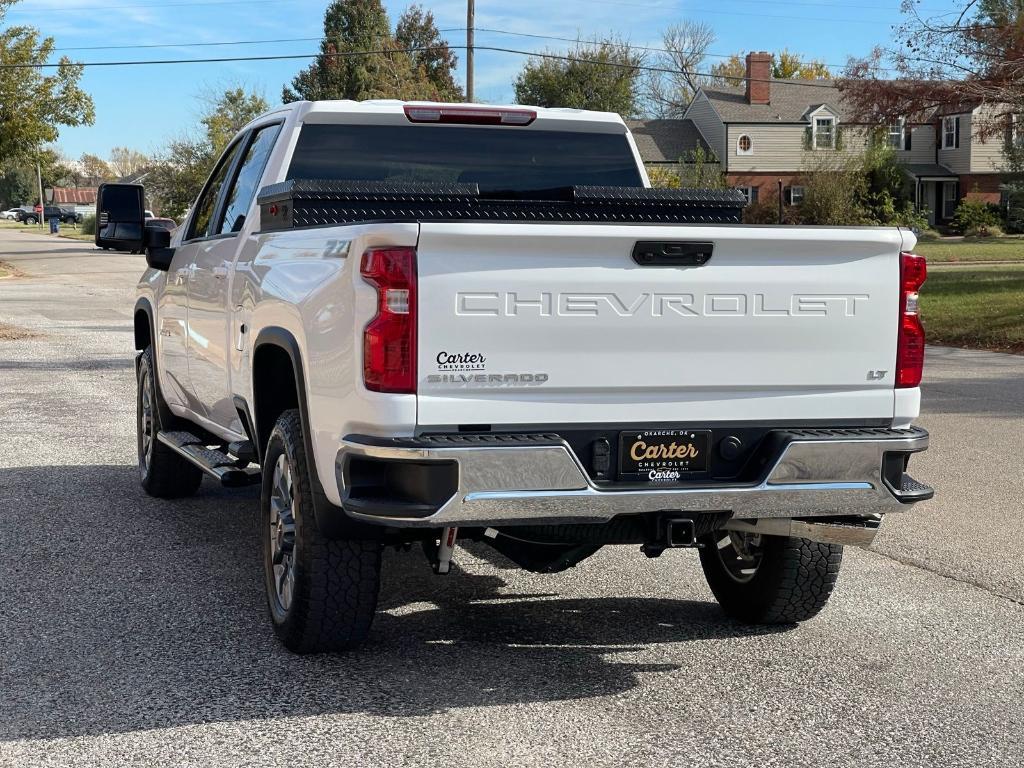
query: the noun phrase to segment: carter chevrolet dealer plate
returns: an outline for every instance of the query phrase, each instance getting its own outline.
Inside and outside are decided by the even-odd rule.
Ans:
[[[710,430],[648,430],[620,432],[619,457],[619,480],[633,481],[670,482],[677,481],[686,473],[706,471],[708,467],[708,456],[710,440]]]

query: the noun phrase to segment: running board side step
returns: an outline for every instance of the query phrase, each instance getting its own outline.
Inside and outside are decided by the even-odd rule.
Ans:
[[[239,467],[240,462],[220,450],[209,448],[202,439],[186,431],[159,431],[156,438],[226,487],[241,487],[256,484],[261,481],[261,470],[257,467]]]
[[[873,541],[881,524],[882,515],[873,515],[860,519],[833,519],[823,518],[819,520],[807,519],[771,518],[747,519],[731,519],[723,525],[723,529],[758,534],[801,538],[820,543],[864,547],[869,547]]]

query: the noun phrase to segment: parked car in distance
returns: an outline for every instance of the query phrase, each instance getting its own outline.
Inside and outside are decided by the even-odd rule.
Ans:
[[[57,217],[63,224],[80,223],[82,220],[82,215],[72,210],[66,210],[56,206],[46,206],[43,216],[43,220],[48,221],[52,218]],[[17,220],[25,224],[38,224],[40,220],[40,211],[38,206],[34,209],[27,210],[23,209],[19,209],[17,216]]]
[[[11,208],[13,209],[6,210],[0,213],[0,217],[6,220],[17,220],[17,216],[21,208]]]

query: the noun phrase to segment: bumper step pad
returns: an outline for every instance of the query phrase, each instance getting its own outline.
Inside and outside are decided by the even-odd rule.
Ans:
[[[894,489],[894,495],[902,502],[909,503],[927,500],[933,498],[935,492],[933,488],[915,480],[907,474],[903,474],[900,489]]]

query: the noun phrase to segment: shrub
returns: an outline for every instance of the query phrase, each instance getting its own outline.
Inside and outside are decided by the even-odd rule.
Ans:
[[[725,188],[725,178],[713,157],[706,154],[702,148],[698,147],[687,156],[671,166],[661,165],[646,165],[651,185],[656,188],[721,189]]]
[[[965,198],[958,206],[954,214],[953,225],[958,232],[965,233],[971,230],[977,230],[998,225],[1000,221],[998,207],[991,205],[980,200]]]
[[[925,227],[920,229],[917,233],[917,237],[918,241],[931,241],[941,239],[941,234],[937,231],[933,229]]]
[[[749,205],[744,209],[742,219],[744,224],[779,224],[778,205],[778,194],[774,191],[763,195],[757,202]],[[783,224],[794,225],[802,223],[799,206],[783,206]]]
[[[81,222],[80,229],[83,234],[90,235],[95,235],[96,231],[96,218],[94,214],[90,214],[85,216]]]
[[[681,185],[679,172],[671,168],[659,165],[647,165],[646,169],[652,187],[657,188],[679,189]]]
[[[968,237],[976,237],[980,238],[993,237],[999,237],[1004,234],[1002,229],[997,225],[982,225],[970,228],[964,231],[964,235]]]

